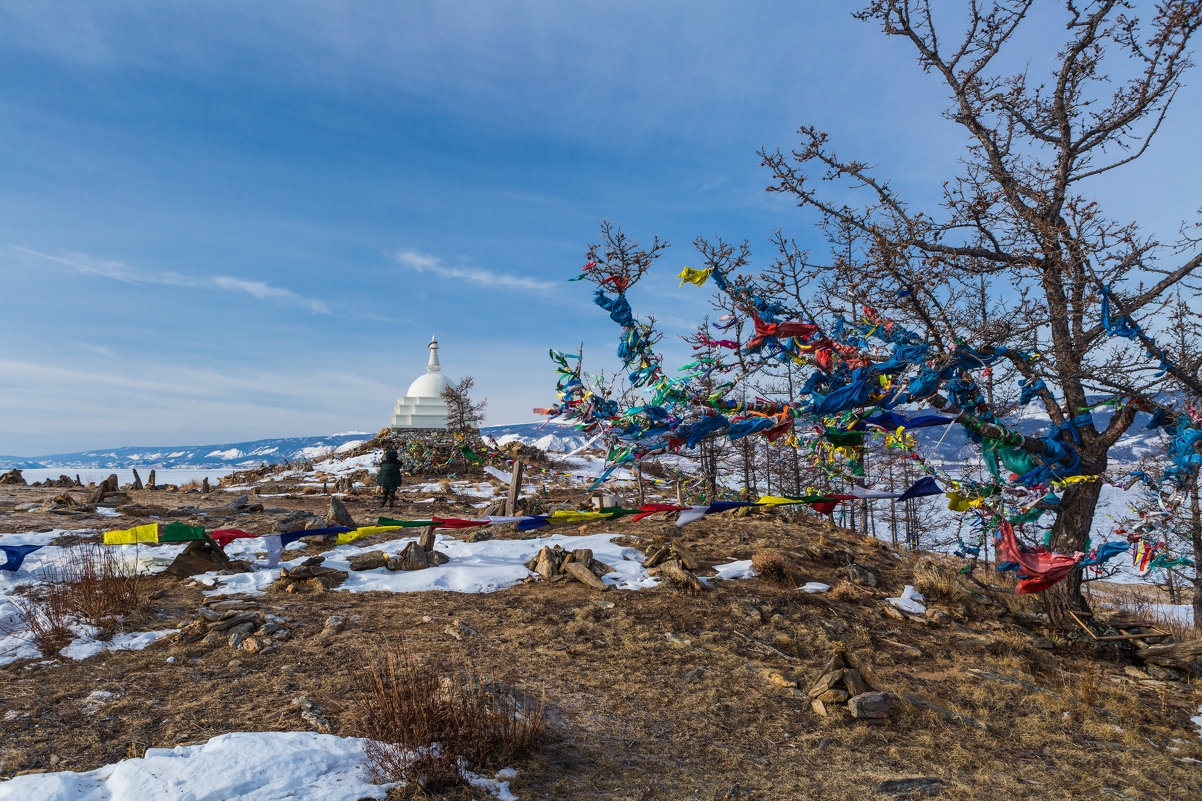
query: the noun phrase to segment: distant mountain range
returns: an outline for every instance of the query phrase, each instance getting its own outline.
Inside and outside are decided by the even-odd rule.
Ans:
[[[151,447],[133,446],[30,457],[0,456],[0,470],[57,468],[90,469],[141,467],[166,469],[175,468],[202,468],[207,469],[256,467],[261,464],[313,459],[338,451],[350,450],[375,435],[367,432],[351,432],[325,436],[282,438],[208,445]],[[586,442],[588,438],[569,427],[556,424],[527,423],[514,425],[485,427],[480,432],[503,443],[517,439],[549,451],[568,451]]]
[[[54,468],[93,469],[138,467],[163,468],[243,469],[261,464],[320,458],[334,452],[350,450],[374,435],[365,431],[324,436],[284,438],[195,446],[159,447],[125,447],[30,457],[0,456],[0,470]],[[591,439],[568,425],[533,423],[483,427],[481,433],[502,443],[517,440],[549,452],[569,452],[586,444]],[[971,463],[979,459],[977,447],[968,440],[962,426],[915,430],[924,452],[938,460],[953,463]],[[1112,462],[1119,464],[1135,464],[1141,457],[1162,449],[1157,432],[1146,429],[1147,415],[1140,413],[1132,427],[1111,452]],[[1050,420],[1033,405],[1007,424],[1025,434],[1046,434]],[[1103,426],[1108,422],[1110,410],[1100,409],[1095,412],[1096,425]]]

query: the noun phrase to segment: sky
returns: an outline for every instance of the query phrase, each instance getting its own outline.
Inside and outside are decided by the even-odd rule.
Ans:
[[[13,0],[0,6],[0,454],[23,456],[126,445],[184,445],[380,429],[397,398],[424,368],[430,335],[438,335],[443,369],[453,380],[470,374],[488,403],[486,424],[523,423],[554,400],[555,373],[546,351],[585,346],[586,369],[616,368],[617,331],[581,283],[570,283],[604,219],[644,242],[657,234],[672,244],[651,277],[630,294],[637,314],[654,311],[669,338],[686,334],[706,311],[706,291],[677,285],[674,274],[697,261],[691,243],[699,235],[746,241],[763,261],[778,227],[818,252],[824,249],[814,216],[763,190],[769,180],[755,150],[791,147],[802,123],[828,130],[840,153],[873,163],[915,202],[936,197],[964,145],[961,131],[941,117],[945,95],[904,45],[853,19],[843,3],[747,2],[303,2],[81,3]],[[1168,235],[1198,207],[1196,133],[1202,120],[1202,96],[1191,82],[1138,170],[1092,184],[1110,213]],[[1019,40],[1031,61],[1050,53],[1062,28],[1041,23]],[[684,346],[668,340],[668,361],[689,361]]]

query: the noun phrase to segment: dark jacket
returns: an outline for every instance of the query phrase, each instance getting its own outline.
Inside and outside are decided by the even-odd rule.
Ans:
[[[395,452],[387,452],[384,458],[380,464],[380,469],[375,482],[381,487],[385,489],[395,489],[400,487],[402,482],[401,464]]]

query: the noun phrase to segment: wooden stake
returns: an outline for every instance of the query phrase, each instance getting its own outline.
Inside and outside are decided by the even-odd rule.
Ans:
[[[506,504],[506,516],[514,516],[517,502],[520,495],[522,482],[523,470],[523,462],[515,459]]]

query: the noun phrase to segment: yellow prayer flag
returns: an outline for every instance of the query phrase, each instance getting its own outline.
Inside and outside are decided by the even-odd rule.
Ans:
[[[1102,476],[1094,475],[1083,475],[1079,476],[1071,476],[1052,480],[1054,484],[1060,486],[1066,486],[1077,483],[1084,482],[1091,482],[1100,479]]]
[[[104,535],[104,545],[110,545],[144,543],[157,543],[159,539],[158,524],[146,524],[125,530],[108,531]]]
[[[609,512],[591,512],[569,511],[554,511],[547,517],[551,524],[557,523],[610,518],[613,513]]]
[[[983,498],[970,498],[957,492],[946,492],[948,499],[948,509],[957,512],[967,512],[973,507],[983,504]]]
[[[682,279],[680,285],[682,288],[685,283],[690,283],[699,286],[704,284],[712,272],[712,268],[701,270],[685,267],[677,277]]]
[[[336,545],[341,545],[349,543],[366,536],[377,533],[402,529],[402,526],[366,526],[348,532],[344,532],[337,535]]]

